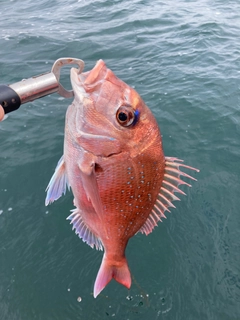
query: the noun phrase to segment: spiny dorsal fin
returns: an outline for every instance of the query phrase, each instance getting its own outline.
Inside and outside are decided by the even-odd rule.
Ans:
[[[103,247],[100,239],[93,234],[93,233],[88,227],[83,220],[82,217],[80,210],[78,208],[71,210],[71,215],[67,217],[67,221],[68,220],[72,221],[69,223],[73,225],[72,229],[74,230],[75,228],[75,233],[85,242],[91,247],[93,248],[95,244],[95,246],[97,250],[103,250]]]
[[[147,235],[152,232],[152,231],[159,221],[162,221],[161,218],[167,218],[164,214],[165,211],[171,211],[167,208],[171,207],[175,208],[171,201],[180,200],[174,193],[176,192],[186,195],[182,190],[178,188],[179,185],[184,184],[190,187],[192,186],[180,178],[182,176],[196,181],[196,179],[191,176],[180,170],[180,167],[186,168],[194,171],[199,172],[199,170],[195,168],[182,164],[183,160],[177,159],[178,158],[165,157],[165,171],[161,188],[156,201],[152,210],[144,225],[140,229],[138,232],[144,233]]]

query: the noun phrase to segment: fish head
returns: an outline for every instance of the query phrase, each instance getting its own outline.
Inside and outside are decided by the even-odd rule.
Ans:
[[[100,152],[106,156],[112,153],[119,153],[123,151],[139,153],[149,143],[157,136],[159,140],[160,132],[156,121],[153,115],[140,96],[135,90],[117,77],[105,64],[103,60],[99,60],[91,71],[79,74],[77,69],[71,68],[71,81],[74,93],[74,101],[69,110],[67,116],[71,125],[71,130],[74,130],[73,135],[78,136],[79,143],[83,146],[83,140],[85,141],[84,148],[95,154]],[[97,146],[91,142],[98,141]],[[84,136],[89,138],[88,144]]]

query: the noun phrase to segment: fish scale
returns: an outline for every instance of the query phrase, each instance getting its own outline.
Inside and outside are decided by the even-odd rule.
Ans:
[[[154,188],[156,188],[158,194],[158,188],[154,187],[156,183],[161,184],[154,173],[156,169],[147,163],[146,168],[147,175],[153,177],[147,186],[147,183],[142,183],[142,175],[143,169],[141,164],[140,167],[140,171],[138,170],[139,166],[136,166],[136,171],[134,171],[132,167],[129,167],[128,163],[124,163],[124,167],[121,165],[115,166],[114,171],[111,178],[108,179],[108,170],[106,170],[106,174],[100,178],[96,177],[99,184],[100,194],[103,205],[106,209],[106,213],[113,220],[109,223],[114,226],[114,221],[116,221],[118,225],[125,226],[125,230],[131,226],[128,230],[129,236],[133,236],[139,229],[148,216],[148,209],[154,205],[149,201],[149,195],[146,199],[145,194],[147,192],[152,194]],[[107,179],[111,181],[111,185],[108,185],[107,190],[101,190],[101,180],[106,181]],[[115,216],[110,214],[115,211]],[[136,160],[137,164],[139,164],[138,158]],[[154,199],[154,195],[150,198],[150,199]],[[151,173],[148,172],[151,168]],[[104,169],[102,174],[102,176],[105,171]],[[113,238],[114,236],[114,229],[113,231]],[[131,170],[127,169],[131,168]]]
[[[91,71],[80,74],[74,67],[71,71],[71,81],[74,93],[74,101],[67,111],[65,129],[64,152],[50,181],[47,190],[46,205],[56,200],[65,193],[67,187],[71,187],[74,197],[75,208],[68,218],[76,234],[91,247],[104,251],[102,262],[95,281],[93,294],[95,298],[113,278],[118,282],[128,288],[132,285],[130,272],[125,254],[125,250],[129,239],[139,232],[148,235],[165,216],[164,212],[176,207],[171,202],[179,199],[174,193],[185,193],[178,187],[183,184],[192,186],[181,178],[196,180],[180,169],[199,171],[197,169],[184,165],[180,159],[164,156],[160,131],[157,123],[152,113],[135,90],[116,77],[112,71],[107,68],[101,59]]]

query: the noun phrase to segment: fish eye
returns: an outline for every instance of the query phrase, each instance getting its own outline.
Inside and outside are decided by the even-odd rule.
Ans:
[[[117,120],[119,124],[125,127],[129,126],[133,123],[135,118],[135,114],[134,110],[130,107],[125,106],[121,106],[118,110],[116,116]]]

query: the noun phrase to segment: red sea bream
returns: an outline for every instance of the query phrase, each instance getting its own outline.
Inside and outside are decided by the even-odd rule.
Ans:
[[[104,251],[102,262],[94,286],[94,298],[100,293],[112,278],[129,289],[131,285],[131,277],[125,253],[126,246],[130,238],[139,232],[149,234],[164,216],[164,212],[169,211],[169,207],[174,207],[172,200],[180,200],[176,197],[175,192],[185,194],[178,187],[182,184],[190,185],[179,177],[181,176],[196,180],[182,171],[179,167],[199,171],[183,164],[180,159],[164,156],[160,131],[154,116],[136,91],[118,78],[106,66],[101,59],[91,71],[79,74],[76,68],[71,69],[71,81],[74,93],[74,100],[67,110],[65,129],[64,152],[50,181],[47,190],[46,205],[56,200],[66,192],[66,186],[71,187],[74,197],[75,208],[68,218],[79,237],[90,246]]]

